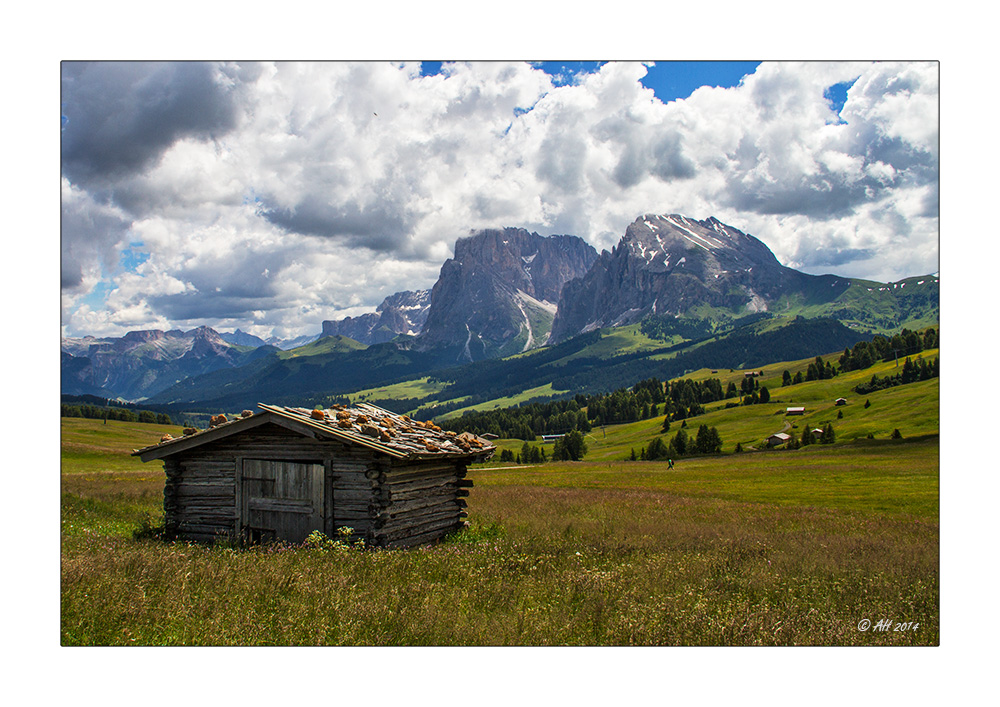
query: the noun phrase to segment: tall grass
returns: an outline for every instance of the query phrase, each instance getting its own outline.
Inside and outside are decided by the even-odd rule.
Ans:
[[[132,538],[148,517],[158,520],[163,476],[150,465],[126,472],[64,469],[63,498],[61,637],[64,645],[934,645],[938,643],[938,530],[936,505],[920,501],[921,493],[936,496],[937,473],[912,473],[915,490],[902,509],[878,509],[872,500],[892,490],[893,469],[862,450],[837,458],[836,473],[873,476],[870,485],[858,484],[843,503],[827,503],[807,493],[809,476],[770,479],[764,470],[733,473],[724,466],[732,457],[682,465],[670,474],[688,477],[682,485],[655,465],[562,464],[535,470],[473,470],[476,483],[469,498],[471,528],[441,544],[404,551],[364,551],[335,547],[332,551],[277,545],[246,549]],[[857,628],[862,621],[919,622],[918,630],[877,632]],[[932,459],[937,445],[926,441],[914,455]]]

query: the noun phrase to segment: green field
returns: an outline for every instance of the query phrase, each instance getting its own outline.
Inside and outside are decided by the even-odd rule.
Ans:
[[[127,454],[178,428],[63,418],[62,433],[61,641],[63,645],[938,645],[939,636],[938,440],[931,434],[894,441],[857,439],[793,450],[683,459],[671,471],[662,463],[608,460],[596,444],[585,462],[509,468],[489,465],[471,470],[470,529],[436,545],[408,551],[321,550],[304,547],[269,546],[247,549],[133,538],[134,531],[160,522],[164,475],[158,462],[145,465]],[[904,631],[860,631],[858,622],[885,619],[919,624]],[[644,439],[634,424],[608,433]],[[602,451],[619,453],[624,445],[608,445]]]
[[[538,398],[545,398],[568,392],[554,390],[551,383],[526,390],[516,395],[499,398],[455,410],[440,416],[438,421],[459,417],[467,411],[481,411],[509,407]]]

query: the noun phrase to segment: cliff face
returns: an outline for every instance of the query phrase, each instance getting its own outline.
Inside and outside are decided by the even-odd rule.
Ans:
[[[820,279],[782,266],[761,241],[712,217],[702,222],[673,214],[643,216],[630,225],[622,239],[611,253],[603,252],[585,277],[568,284],[562,293],[550,340],[552,344],[594,329],[631,324],[650,314],[685,315],[694,307],[723,308],[736,316],[765,310],[782,295],[808,286],[808,280]]]
[[[417,344],[425,351],[434,348],[447,349],[459,360],[476,360],[506,355],[543,345],[548,341],[551,324],[563,286],[572,279],[583,276],[597,257],[596,251],[581,239],[574,236],[556,236],[544,237],[521,228],[485,229],[455,243],[455,257],[444,262],[438,280],[431,291],[430,310]]]
[[[420,333],[426,321],[430,304],[430,290],[398,292],[386,298],[373,313],[331,321],[322,321],[322,336],[345,336],[368,345],[389,341],[401,334],[416,335]]]

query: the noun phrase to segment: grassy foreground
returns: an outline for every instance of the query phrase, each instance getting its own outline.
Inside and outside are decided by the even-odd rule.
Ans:
[[[63,645],[935,645],[939,643],[938,444],[936,436],[893,443],[854,443],[775,454],[755,454],[684,460],[673,471],[658,463],[588,462],[508,469],[476,469],[469,507],[472,529],[436,546],[407,551],[365,551],[276,546],[246,550],[132,538],[133,531],[161,516],[163,476],[158,464],[143,465],[126,454],[176,428],[81,420],[63,420],[61,638]]]

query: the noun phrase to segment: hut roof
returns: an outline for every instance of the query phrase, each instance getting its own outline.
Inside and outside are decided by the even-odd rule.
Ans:
[[[271,422],[306,435],[362,446],[395,458],[404,459],[455,457],[489,457],[495,449],[494,445],[470,433],[459,434],[444,430],[430,422],[421,422],[363,402],[351,407],[336,405],[323,410],[268,405],[260,403],[260,413],[218,422],[209,429],[180,437],[164,440],[157,444],[133,451],[133,456],[140,456],[144,462],[169,456],[265,423]]]

